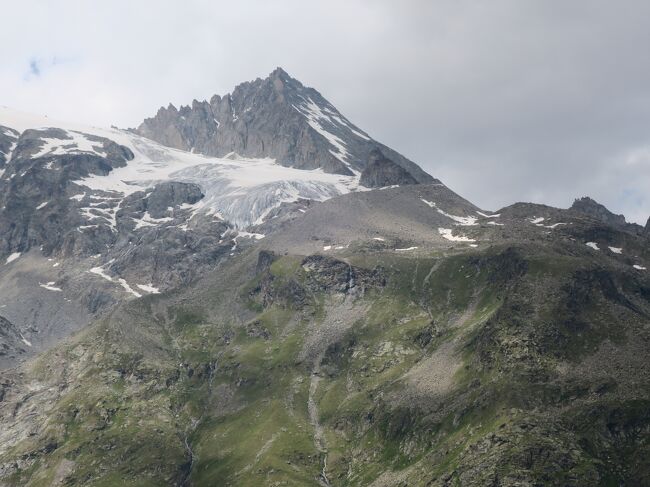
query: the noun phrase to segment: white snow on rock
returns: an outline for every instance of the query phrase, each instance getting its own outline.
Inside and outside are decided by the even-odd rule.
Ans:
[[[142,290],[149,293],[154,294],[158,294],[160,293],[159,289],[153,286],[152,283],[148,283],[150,284],[136,284],[137,287]]]
[[[466,226],[470,226],[477,225],[477,218],[470,216],[464,217],[452,215],[445,212],[437,207],[436,203],[427,200],[421,197],[421,201],[422,201],[429,206],[437,210],[437,212],[457,222],[456,225]]]
[[[125,279],[121,278],[118,278],[118,281],[120,284],[124,289],[124,290],[138,298],[142,296],[141,294],[132,289]]]
[[[13,253],[7,257],[5,265],[10,263],[14,261],[20,257],[22,253],[18,252],[14,252],[16,253]]]
[[[539,224],[545,220],[545,218],[543,217],[536,217],[538,218],[533,217],[530,221],[530,223],[535,224]]]
[[[163,223],[173,221],[173,217],[164,217],[156,219],[151,216],[147,210],[141,219],[133,219],[136,223],[135,230],[145,227],[157,226]]]
[[[592,242],[587,242],[586,245],[591,248],[595,250],[600,250],[597,244],[598,243]]]
[[[257,240],[259,240],[265,238],[264,234],[246,232],[244,231],[239,231],[237,235],[237,237],[251,238]]]
[[[366,140],[372,140],[366,134],[357,129],[344,117],[336,112],[333,108],[320,107],[308,96],[299,106],[293,105],[293,108],[303,115],[312,129],[321,135],[335,148],[329,152],[342,162],[356,175],[361,174],[351,166],[349,161],[350,155],[345,142],[339,137],[333,134],[327,130],[326,126],[333,126],[344,130],[348,130],[355,135]]]
[[[566,225],[566,223],[560,222],[549,225],[541,225],[544,226],[546,228],[553,229],[557,227],[562,225]]]
[[[454,236],[451,229],[442,228],[438,228],[439,234],[444,238],[451,241],[460,242],[475,242],[475,240],[467,237],[465,236]]]
[[[22,333],[20,334],[22,342],[26,345],[30,347],[32,347],[32,343],[26,339]]]
[[[95,267],[90,269],[89,272],[97,275],[107,280],[112,282],[114,280],[113,279],[110,275],[106,274],[105,270],[101,266],[99,267]]]
[[[476,212],[476,213],[481,216],[485,218],[496,218],[500,217],[500,214],[495,214],[489,215],[479,211]]]
[[[414,247],[402,248],[396,248],[395,251],[398,252],[404,252],[414,250],[418,248],[417,246],[412,246]]]
[[[45,207],[48,203],[46,200],[45,202],[44,202],[40,204],[36,207],[36,210],[39,210]]]
[[[332,246],[330,245],[326,245],[328,246],[324,246],[323,249],[324,251],[328,251],[331,250]]]
[[[359,185],[359,173],[349,176],[325,173],[321,170],[304,170],[285,167],[268,158],[258,159],[241,157],[236,154],[230,154],[222,158],[209,157],[166,147],[127,131],[82,126],[18,112],[0,106],[0,124],[22,131],[31,128],[57,127],[65,130],[74,138],[75,148],[70,150],[85,150],[98,144],[86,139],[83,134],[102,137],[129,148],[135,157],[123,167],[114,169],[106,176],[92,175],[74,182],[93,191],[102,191],[111,196],[118,207],[124,197],[166,181],[176,181],[198,184],[205,196],[192,207],[193,214],[202,213],[220,214],[237,228],[245,228],[254,223],[261,223],[273,209],[284,203],[295,202],[300,198],[321,201],[353,191],[369,190]],[[87,208],[80,210],[85,217],[94,220],[105,220],[104,224],[114,226],[114,214],[101,215]],[[346,121],[336,115],[312,110],[315,125],[322,116],[347,125]],[[347,153],[344,146],[340,145],[333,153],[344,160]],[[86,196],[84,192],[70,198],[81,202]],[[330,133],[328,140],[337,142]],[[55,139],[65,144],[65,140]]]
[[[39,283],[39,286],[50,291],[53,291],[62,292],[62,289],[58,287],[54,286],[55,282],[56,281],[52,281],[45,284]]]
[[[384,238],[380,237],[374,237],[373,240],[384,242],[385,240]]]
[[[488,225],[499,226],[504,226],[504,224],[502,223],[491,221],[487,222]]]
[[[637,269],[638,270],[647,270],[646,267],[636,264],[632,266],[634,267],[633,268]]]
[[[66,133],[67,138],[63,139],[57,138],[43,138],[39,139],[43,142],[39,152],[31,156],[32,159],[51,155],[80,154],[93,154],[104,158],[107,154],[101,150],[102,143],[88,139],[84,133],[64,129]]]
[[[608,247],[611,252],[617,254],[622,254],[622,248],[613,247],[609,246],[611,247]]]

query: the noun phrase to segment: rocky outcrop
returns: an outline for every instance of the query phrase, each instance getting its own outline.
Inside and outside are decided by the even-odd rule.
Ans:
[[[0,125],[0,170],[4,169],[5,163],[9,160],[12,151],[18,138],[19,133],[13,129]]]
[[[576,199],[571,207],[572,210],[585,214],[606,224],[619,227],[626,225],[625,217],[622,215],[617,215],[608,210],[605,206],[588,197],[583,197],[579,199]]]
[[[19,358],[24,355],[31,345],[23,337],[20,332],[13,323],[1,316],[0,317],[0,369],[15,362]]]
[[[376,148],[371,151],[366,168],[362,171],[360,179],[360,184],[366,187],[373,188],[398,185],[402,185],[417,184],[418,182],[410,173],[400,166],[396,164],[390,159],[385,156],[379,149]]]
[[[168,146],[213,156],[222,157],[232,152],[248,157],[270,157],[283,165],[303,169],[320,168],[329,173],[350,174],[361,171],[367,166],[372,151],[378,147],[396,165],[418,182],[431,182],[433,178],[408,159],[375,141],[348,120],[315,89],[307,87],[278,67],[266,78],[240,84],[229,94],[222,97],[215,95],[208,101],[193,101],[191,106],[160,108],[155,117],[146,119],[135,131],[139,134]]]

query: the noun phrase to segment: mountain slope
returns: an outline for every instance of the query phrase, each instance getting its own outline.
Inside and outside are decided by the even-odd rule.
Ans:
[[[328,200],[287,223],[280,233],[301,238],[292,248],[281,235],[271,235],[185,288],[123,304],[108,317],[16,371],[4,373],[0,418],[0,478],[7,485],[470,485],[645,485],[649,482],[650,384],[647,363],[650,340],[650,279],[648,238],[573,211],[520,203],[488,216],[461,199],[454,208],[444,190],[434,185],[377,190]],[[317,220],[324,233],[337,238],[315,252],[306,247],[312,236],[303,232],[314,214],[339,214],[339,220]],[[358,224],[363,215],[381,215],[382,234],[375,236],[376,222],[354,236],[339,229]],[[431,237],[400,230],[426,218]],[[350,214],[336,213],[341,206],[358,208]]]
[[[399,181],[424,183],[433,182],[433,178],[415,164],[391,149],[376,141],[350,122],[316,90],[305,86],[278,67],[267,78],[239,84],[233,92],[222,97],[216,95],[209,101],[193,101],[192,106],[160,108],[156,116],[144,121],[136,130],[140,135],[174,148],[220,157],[232,152],[248,157],[271,157],[282,165],[303,169],[321,169],[327,173],[357,175],[369,166],[379,151],[386,164],[399,168],[406,174]],[[383,186],[393,184],[383,180],[376,185]]]
[[[0,177],[0,304],[3,314],[33,343],[32,354],[86,324],[121,301],[185,284],[254,240],[265,236],[244,231],[253,224],[260,224],[272,218],[278,222],[304,211],[310,201],[319,201],[350,191],[366,189],[359,186],[358,177],[286,168],[270,159],[245,159],[233,154],[221,159],[173,150],[126,131],[80,126],[0,108],[0,150],[4,156]]]
[[[435,180],[413,163],[365,135],[312,88],[307,88],[278,68],[269,78],[239,85],[231,95],[181,109],[182,114],[173,109],[143,123],[138,132],[84,126],[0,108],[0,263],[0,304],[3,314],[32,345],[24,355],[34,354],[104,314],[123,301],[185,285],[298,216],[316,203],[347,193],[389,185],[406,185]]]

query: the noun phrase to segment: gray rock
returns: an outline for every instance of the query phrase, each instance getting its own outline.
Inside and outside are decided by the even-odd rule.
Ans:
[[[622,215],[617,215],[611,212],[604,206],[589,197],[583,197],[579,199],[576,199],[571,207],[571,209],[589,216],[609,225],[620,226],[626,225],[625,217]]]
[[[329,173],[349,174],[366,168],[372,151],[377,148],[419,183],[433,182],[433,178],[411,161],[373,140],[350,122],[316,90],[304,86],[279,67],[266,78],[239,84],[232,93],[224,96],[213,96],[210,101],[193,101],[192,106],[160,108],[155,117],[146,119],[135,131],[139,134],[171,147],[221,157],[233,152],[248,157],[272,157],[281,165],[304,169],[320,168]]]
[[[360,184],[366,187],[372,188],[399,185],[404,185],[417,184],[418,182],[410,173],[387,157],[378,149],[373,149],[370,154],[368,163],[365,169],[361,172]]]

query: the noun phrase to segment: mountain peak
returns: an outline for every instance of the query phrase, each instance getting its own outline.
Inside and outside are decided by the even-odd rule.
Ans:
[[[626,221],[624,215],[618,215],[613,213],[604,206],[588,196],[586,196],[576,199],[571,207],[571,209],[601,221],[608,224],[617,225],[625,225]]]
[[[397,170],[391,179],[410,180],[420,183],[432,182],[433,178],[407,158],[374,140],[353,124],[316,90],[291,77],[283,68],[277,67],[265,78],[239,84],[230,95],[212,97],[210,101],[196,102],[177,111],[168,110],[144,121],[135,131],[140,135],[174,148],[219,157],[235,152],[245,157],[271,158],[281,165],[307,170],[320,169],[328,173],[359,176],[369,163],[372,151],[378,150],[406,175]],[[382,186],[382,180],[376,178],[388,171],[375,171],[374,184]]]

